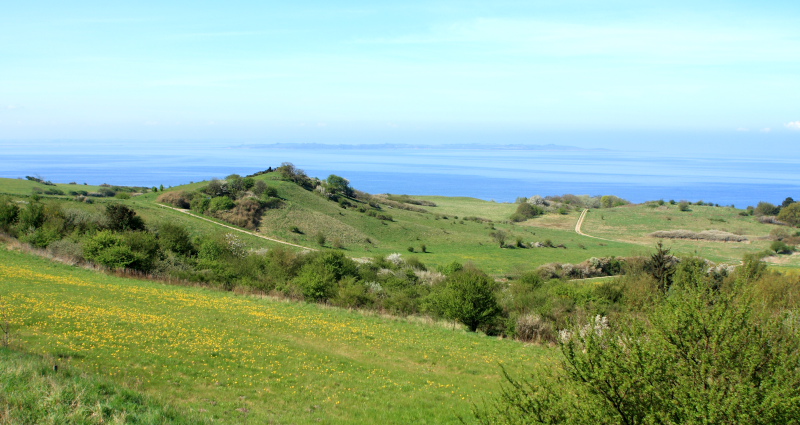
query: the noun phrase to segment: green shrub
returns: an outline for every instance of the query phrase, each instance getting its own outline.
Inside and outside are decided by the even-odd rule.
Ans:
[[[0,197],[0,230],[8,232],[19,217],[20,209],[13,200],[5,197]]]
[[[209,209],[210,203],[210,198],[199,196],[191,200],[190,205],[191,210],[197,213],[204,214]]]
[[[23,233],[19,236],[19,240],[38,248],[45,248],[53,242],[60,240],[62,236],[58,230],[51,226],[43,226],[38,228],[30,228],[27,232]]]
[[[44,222],[46,218],[44,205],[37,201],[31,199],[27,204],[19,213],[18,217],[19,225],[22,230],[34,229],[40,227]]]
[[[234,208],[235,204],[231,198],[227,196],[220,196],[211,198],[207,211],[213,213],[220,211],[226,211]]]
[[[544,214],[544,210],[542,207],[525,202],[518,204],[515,213],[511,216],[511,220],[515,222],[519,222],[527,220]]]
[[[479,424],[562,423],[580,424],[715,423],[781,424],[796,423],[800,414],[800,341],[791,327],[777,320],[756,315],[742,284],[725,289],[714,289],[708,280],[676,280],[674,290],[644,317],[633,316],[627,321],[609,323],[604,317],[598,316],[563,333],[560,340],[565,363],[555,376],[542,376],[520,379],[505,374],[507,382],[496,401],[476,410]]]
[[[770,250],[775,251],[775,253],[780,254],[791,254],[793,251],[792,247],[788,246],[786,243],[777,240],[772,242],[770,246]]]
[[[137,215],[135,211],[128,207],[122,204],[106,204],[105,214],[108,220],[107,225],[109,229],[116,231],[122,231],[131,230],[133,231],[145,229],[145,225],[141,218]]]
[[[188,256],[194,255],[196,253],[196,249],[187,230],[181,225],[169,222],[165,222],[160,224],[157,229],[157,233],[160,244],[163,248],[181,255]]]
[[[783,208],[782,208],[777,218],[782,221],[787,223],[793,226],[800,227],[800,202],[794,202]]]
[[[494,292],[497,285],[493,280],[478,270],[472,269],[466,269],[449,275],[446,280],[444,289],[438,294],[439,302],[442,307],[442,311],[447,318],[459,321],[466,326],[469,331],[474,332],[480,327],[494,321],[501,311]]]

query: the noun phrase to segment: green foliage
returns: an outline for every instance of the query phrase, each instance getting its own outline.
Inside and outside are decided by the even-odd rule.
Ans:
[[[136,212],[127,206],[122,204],[113,203],[106,205],[105,214],[108,220],[107,227],[114,231],[141,230],[145,230],[145,225],[142,219],[136,213]]]
[[[342,177],[332,174],[327,178],[326,182],[329,190],[336,194],[340,194],[344,196],[350,197],[353,193],[353,189],[351,188],[348,180]]]
[[[494,240],[497,244],[498,243],[500,248],[504,248],[507,235],[503,230],[498,230],[494,232],[489,233],[491,234],[490,235]]]
[[[122,269],[127,268],[144,272],[150,271],[160,252],[157,240],[154,234],[145,232],[128,232],[121,234],[105,230],[98,233],[84,242],[83,250],[85,258],[94,262],[112,269]]]
[[[449,276],[445,282],[445,287],[436,295],[446,318],[458,321],[465,325],[469,331],[474,332],[480,327],[492,323],[501,312],[495,295],[496,283],[489,277],[476,269],[465,269]]]
[[[605,195],[601,197],[600,201],[602,208],[610,208],[625,205],[629,203],[629,202],[623,199],[613,195]]]
[[[19,217],[20,209],[11,199],[4,197],[0,197],[0,230],[8,232]]]
[[[178,224],[170,222],[160,223],[158,227],[157,232],[160,244],[163,248],[181,255],[190,256],[196,254],[196,249],[186,228]]]
[[[202,196],[195,196],[191,201],[190,206],[191,210],[197,213],[203,214],[209,209],[210,205],[210,198]]]
[[[547,379],[515,379],[506,374],[507,384],[496,401],[477,410],[480,423],[519,424],[525,423],[624,424],[674,423],[689,424],[724,423],[774,424],[797,423],[800,412],[800,341],[795,333],[778,320],[758,316],[741,285],[715,289],[707,279],[698,279],[696,275],[676,275],[674,289],[644,318],[631,317],[629,321],[609,324],[605,318],[599,316],[563,334],[561,348],[566,363],[556,378]]]
[[[28,228],[28,230],[19,235],[19,240],[39,248],[45,248],[53,242],[60,240],[62,236],[58,229],[53,226],[44,226],[36,228]]]
[[[320,246],[324,246],[326,241],[326,239],[325,235],[321,232],[317,232],[315,236],[315,239],[316,243]]]
[[[45,214],[45,209],[43,204],[35,200],[31,200],[27,204],[19,213],[18,219],[20,227],[24,230],[39,228],[44,222],[46,217]]]
[[[672,284],[672,277],[675,272],[675,259],[670,253],[670,248],[664,248],[660,240],[656,245],[656,252],[652,254],[646,266],[649,272],[658,283],[658,287],[662,292],[666,292]]]
[[[518,204],[515,213],[511,216],[511,220],[515,222],[519,222],[527,220],[544,214],[544,209],[537,205],[533,205],[529,203],[526,202]]]
[[[346,257],[341,252],[326,252],[317,254],[301,268],[296,280],[297,285],[301,288],[304,297],[309,300],[316,301],[326,300],[333,297],[336,293],[338,281],[344,277],[349,276],[353,277],[357,275],[356,265],[352,260]]]
[[[691,204],[687,201],[683,200],[678,203],[678,207],[679,211],[685,212],[690,211],[690,206]]]
[[[800,227],[800,202],[794,202],[782,208],[777,218],[782,221],[787,223],[793,226]]]
[[[768,202],[762,202],[764,201],[758,203],[753,213],[757,216],[773,216],[779,214],[781,208],[775,205]]]
[[[211,199],[207,211],[210,213],[215,213],[221,211],[226,211],[231,209],[235,207],[235,204],[233,200],[227,196],[219,196]]]
[[[123,238],[119,235],[107,230],[98,233],[84,242],[84,256],[88,259],[97,263],[113,269],[117,269],[126,268],[137,260],[136,256],[130,248],[124,244]]]
[[[786,243],[777,240],[772,242],[770,246],[770,250],[774,251],[778,254],[791,254],[793,251],[792,247],[788,246]]]

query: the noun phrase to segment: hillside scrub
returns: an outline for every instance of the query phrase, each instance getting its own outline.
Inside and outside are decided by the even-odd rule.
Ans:
[[[764,280],[772,279],[762,271],[750,276],[746,271],[754,267],[744,267],[742,273],[720,281],[706,272],[703,261],[684,261],[684,271],[676,274],[672,289],[645,308],[642,315],[627,315],[622,317],[590,316],[582,322],[560,333],[558,342],[564,363],[554,376],[533,375],[520,378],[505,372],[506,386],[495,400],[475,408],[477,422],[485,424],[570,423],[580,424],[711,423],[796,424],[800,415],[800,339],[796,331],[798,326],[797,315],[765,314],[759,311],[761,294],[751,288],[764,288]]]
[[[783,207],[777,217],[778,219],[791,225],[796,227],[800,227],[800,202],[794,202],[784,207]]]
[[[650,233],[649,236],[661,239],[680,239],[701,240],[725,242],[744,242],[748,240],[746,237],[728,232],[717,230],[706,230],[698,232],[687,230],[672,230],[668,231],[658,231]]]

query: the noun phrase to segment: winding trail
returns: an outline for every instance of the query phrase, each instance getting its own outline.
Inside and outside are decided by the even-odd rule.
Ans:
[[[158,203],[154,204],[162,207],[171,209],[214,224],[223,227],[236,231],[254,236],[263,239],[282,244],[300,248],[312,251],[318,251],[317,249],[299,245],[276,239],[268,237],[249,231],[218,222],[195,214],[186,209],[182,209]]]
[[[580,235],[583,236],[596,239],[601,240],[612,242],[620,242],[610,239],[608,239],[590,235],[582,232],[581,228],[586,216],[590,209],[584,209],[581,213],[575,227],[575,232]]]

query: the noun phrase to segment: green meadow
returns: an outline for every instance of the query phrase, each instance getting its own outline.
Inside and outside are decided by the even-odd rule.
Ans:
[[[460,416],[469,417],[471,405],[496,394],[500,381],[500,364],[513,371],[549,368],[556,358],[554,349],[468,333],[444,323],[434,323],[420,319],[400,319],[316,305],[257,298],[199,288],[173,286],[147,281],[121,278],[56,263],[24,253],[4,249],[0,251],[0,294],[12,326],[13,343],[24,350],[53,358],[62,368],[85,372],[142,393],[161,402],[169,402],[182,411],[219,423],[458,423]]]

